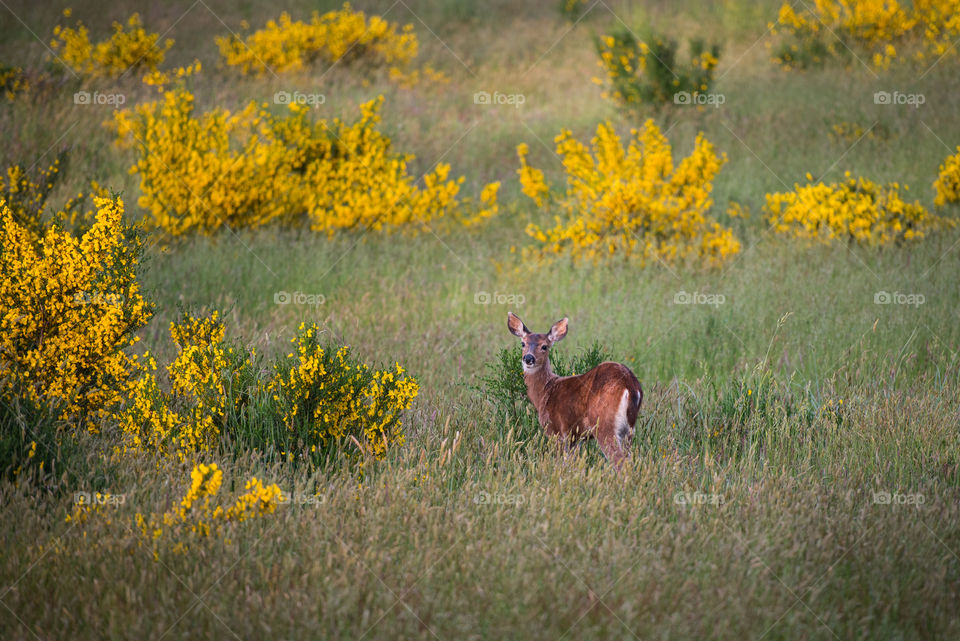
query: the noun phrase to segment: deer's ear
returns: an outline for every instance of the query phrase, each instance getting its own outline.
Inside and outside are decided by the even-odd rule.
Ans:
[[[516,336],[522,338],[530,333],[528,329],[521,320],[520,318],[511,312],[508,312],[508,316],[507,325],[510,332]]]
[[[551,328],[548,337],[551,342],[555,343],[561,340],[566,336],[568,328],[568,320],[566,317],[561,320],[556,322]]]

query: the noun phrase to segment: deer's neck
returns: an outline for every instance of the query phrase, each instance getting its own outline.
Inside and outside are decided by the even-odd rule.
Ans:
[[[538,414],[542,415],[544,407],[549,395],[550,389],[555,381],[560,377],[553,373],[548,360],[543,366],[534,372],[530,373],[524,373],[524,379],[528,393],[528,397],[537,410]]]

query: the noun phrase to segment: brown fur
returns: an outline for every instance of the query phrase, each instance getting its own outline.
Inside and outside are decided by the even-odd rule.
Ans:
[[[517,316],[510,313],[508,317],[508,328],[523,341],[524,376],[529,398],[538,412],[539,422],[548,435],[559,437],[572,445],[581,439],[596,438],[606,457],[618,467],[626,456],[634,434],[635,425],[643,395],[639,381],[629,368],[619,363],[605,362],[584,374],[565,377],[557,376],[550,367],[549,348],[567,334],[567,319],[559,320],[546,335],[531,333]],[[626,426],[618,424],[618,413],[625,390],[629,393],[626,409]]]

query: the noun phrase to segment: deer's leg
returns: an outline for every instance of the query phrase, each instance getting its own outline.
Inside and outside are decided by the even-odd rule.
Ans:
[[[619,469],[627,455],[627,450],[624,444],[618,436],[617,431],[617,426],[613,423],[601,424],[596,432],[598,443],[607,460]]]
[[[553,444],[555,448],[556,456],[560,459],[564,459],[569,448],[567,436],[556,424],[551,423],[545,426],[545,432],[548,438]]]

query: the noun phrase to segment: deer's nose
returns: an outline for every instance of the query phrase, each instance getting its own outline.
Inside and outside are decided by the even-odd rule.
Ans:
[[[535,363],[535,359],[533,355],[532,354],[528,354],[523,356],[523,362],[528,365],[534,365]]]

